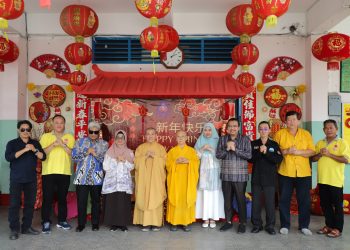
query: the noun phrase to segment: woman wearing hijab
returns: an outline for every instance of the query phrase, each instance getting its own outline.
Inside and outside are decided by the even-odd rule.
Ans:
[[[200,159],[200,170],[197,194],[196,209],[196,218],[205,221],[202,225],[203,229],[208,227],[213,228],[217,227],[215,221],[225,217],[224,210],[224,203],[220,178],[220,163],[215,155],[219,136],[213,124],[211,123],[205,123],[202,133],[195,144],[195,148]]]
[[[122,130],[118,130],[115,135],[115,140],[112,146],[107,151],[103,164],[103,168],[105,171],[105,177],[101,193],[106,194],[105,205],[105,223],[111,225],[110,231],[115,231],[119,229],[122,231],[127,231],[127,225],[132,223],[131,210],[131,195],[133,191],[133,184],[130,171],[134,169],[134,155],[132,150],[128,149],[126,144],[127,140],[126,133]]]

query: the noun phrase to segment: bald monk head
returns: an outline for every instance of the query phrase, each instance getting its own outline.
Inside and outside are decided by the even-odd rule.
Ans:
[[[176,133],[176,138],[178,145],[178,146],[183,147],[185,144],[186,146],[187,134],[185,131],[181,130]]]
[[[147,142],[151,143],[156,141],[156,130],[153,128],[147,128],[146,131],[146,136],[145,134],[146,142]]]

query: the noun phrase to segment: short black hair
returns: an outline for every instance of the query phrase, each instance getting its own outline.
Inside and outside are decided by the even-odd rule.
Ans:
[[[59,114],[57,114],[52,118],[52,122],[53,121],[58,117],[62,118],[64,121],[65,123],[66,121],[65,117]]]
[[[262,121],[258,124],[258,128],[261,126],[259,125],[266,124],[267,124],[270,129],[270,124],[266,121]]]
[[[300,113],[299,113],[295,111],[288,111],[285,116],[286,120],[287,118],[288,117],[294,115],[296,115],[297,119],[299,120]]]
[[[329,124],[334,124],[335,128],[338,129],[337,122],[335,120],[331,119],[328,119],[324,121],[323,124],[324,129],[326,126],[326,124],[331,123]]]
[[[17,125],[17,129],[19,129],[23,124],[27,124],[31,130],[32,128],[32,123],[30,121],[26,120],[21,120],[19,121],[18,121]]]
[[[235,121],[239,124],[237,125],[240,126],[240,121],[236,118],[231,118],[227,121],[227,125],[229,122]]]

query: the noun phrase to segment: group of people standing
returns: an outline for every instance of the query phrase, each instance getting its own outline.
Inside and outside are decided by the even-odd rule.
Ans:
[[[310,222],[310,207],[311,171],[309,159],[318,161],[318,181],[320,189],[321,206],[326,218],[326,226],[317,232],[333,238],[341,235],[343,224],[342,200],[344,177],[344,167],[350,156],[349,147],[345,141],[337,137],[337,125],[335,121],[328,120],[324,122],[325,139],[318,142],[315,149],[310,133],[298,127],[299,123],[298,114],[292,111],[286,114],[287,128],[278,131],[273,140],[269,138],[270,127],[268,122],[260,122],[258,129],[260,138],[251,142],[248,137],[240,133],[240,121],[235,118],[229,119],[226,126],[226,135],[220,137],[212,123],[206,123],[193,149],[186,144],[187,133],[179,130],[176,134],[177,145],[166,152],[164,147],[156,141],[156,129],[150,128],[146,129],[145,142],[137,147],[135,154],[127,146],[127,133],[122,130],[115,131],[113,144],[108,149],[108,143],[100,138],[100,124],[91,121],[88,126],[88,136],[74,141],[73,136],[64,132],[65,118],[57,114],[53,119],[53,131],[42,136],[39,143],[29,137],[33,125],[28,121],[20,121],[17,126],[19,137],[11,141],[7,145],[5,156],[10,163],[10,204],[8,217],[11,231],[10,239],[18,239],[20,230],[23,234],[39,234],[31,225],[36,191],[36,166],[37,158],[42,159],[43,202],[42,211],[42,233],[51,233],[51,223],[50,218],[54,193],[57,192],[58,208],[57,227],[67,230],[72,229],[67,220],[67,208],[66,197],[69,187],[71,171],[71,158],[77,164],[73,183],[76,187],[78,214],[77,233],[85,230],[88,198],[89,193],[91,198],[91,222],[93,231],[99,230],[100,221],[101,193],[104,194],[104,223],[110,226],[111,231],[128,231],[127,226],[132,223],[140,226],[142,231],[159,231],[164,224],[164,204],[166,204],[166,214],[165,219],[170,225],[171,232],[180,229],[186,232],[191,231],[190,225],[198,219],[203,220],[202,228],[215,228],[217,220],[225,217],[225,222],[219,231],[226,231],[233,227],[233,199],[237,201],[239,218],[238,233],[245,233],[247,224],[246,189],[248,178],[248,161],[253,164],[252,180],[252,234],[263,230],[263,221],[261,217],[262,204],[261,199],[264,193],[266,216],[265,230],[271,235],[275,234],[275,194],[276,180],[278,175],[280,219],[281,223],[280,234],[288,234],[290,227],[290,203],[293,190],[296,189],[299,214],[299,228],[304,235],[312,235],[308,227]],[[24,192],[24,209],[22,226],[19,221],[20,196]],[[135,204],[133,214],[131,196],[135,190]],[[131,175],[131,170],[135,170],[135,182]]]

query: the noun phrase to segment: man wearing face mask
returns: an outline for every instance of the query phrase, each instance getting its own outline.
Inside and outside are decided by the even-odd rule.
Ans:
[[[44,160],[46,159],[46,155],[38,141],[34,140],[30,138],[32,128],[32,124],[27,120],[22,120],[17,123],[17,126],[19,137],[7,143],[5,155],[6,160],[10,162],[10,203],[8,217],[11,231],[10,238],[12,240],[17,240],[20,229],[19,212],[21,204],[21,193],[24,192],[24,205],[21,229],[22,234],[36,235],[40,233],[31,227],[37,190],[37,179],[36,175],[37,159]]]

